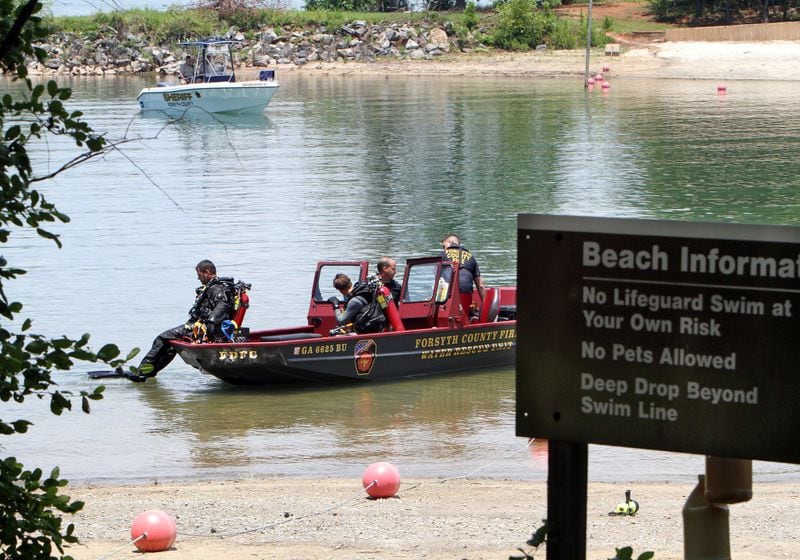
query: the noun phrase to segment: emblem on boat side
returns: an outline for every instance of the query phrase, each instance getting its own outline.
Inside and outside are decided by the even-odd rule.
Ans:
[[[354,358],[355,368],[358,375],[368,375],[370,374],[377,357],[377,346],[374,340],[370,339],[362,340],[357,342],[354,349]]]

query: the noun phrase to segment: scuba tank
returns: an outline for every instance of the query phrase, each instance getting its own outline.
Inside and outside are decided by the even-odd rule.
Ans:
[[[387,320],[387,321],[394,332],[405,331],[397,308],[394,304],[390,289],[384,285],[381,284],[376,292],[376,298]]]
[[[252,285],[239,281],[234,286],[235,290],[234,303],[233,309],[234,309],[233,315],[231,319],[234,322],[237,329],[242,326],[244,317],[249,306],[250,299],[247,293],[251,286]]]

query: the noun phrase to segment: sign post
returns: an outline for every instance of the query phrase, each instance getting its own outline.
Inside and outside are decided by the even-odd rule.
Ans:
[[[781,436],[800,432],[800,408],[796,404],[800,350],[797,338],[800,309],[800,228],[788,227],[538,215],[520,215],[518,225],[518,258],[517,435],[563,442],[593,443],[747,459],[800,462],[800,448],[793,437]]]

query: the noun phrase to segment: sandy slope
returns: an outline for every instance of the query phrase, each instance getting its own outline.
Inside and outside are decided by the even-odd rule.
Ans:
[[[605,56],[602,50],[593,51],[590,57],[590,72],[599,72],[605,64],[610,66],[609,77],[620,78],[704,79],[715,80],[753,79],[762,80],[800,80],[800,42],[775,41],[758,43],[724,42],[702,42],[625,43],[620,56]],[[431,61],[393,60],[382,60],[370,63],[312,63],[299,67],[292,66],[278,67],[281,75],[291,72],[312,72],[342,75],[354,74],[397,75],[506,76],[583,76],[585,69],[585,56],[583,50],[573,51],[551,51],[520,53],[488,53],[452,54]]]
[[[546,487],[544,483],[469,479],[448,481],[422,480],[403,481],[398,497],[381,500],[368,499],[359,480],[339,479],[308,480],[280,479],[164,484],[142,486],[69,488],[73,498],[85,499],[87,506],[73,521],[84,544],[69,551],[78,560],[98,559],[102,557],[142,559],[130,542],[130,527],[137,514],[150,509],[163,509],[177,520],[178,534],[173,550],[163,554],[168,560],[329,558],[334,560],[390,558],[409,559],[505,559],[518,551],[546,515]],[[614,555],[614,547],[631,545],[637,554],[652,549],[660,560],[683,558],[682,508],[692,484],[591,484],[588,508],[588,558],[604,560]],[[800,556],[800,489],[788,483],[755,483],[753,501],[730,506],[731,548],[736,560],[767,558],[796,558]],[[627,488],[642,505],[635,517],[611,517],[607,515],[623,497]],[[544,550],[534,556],[544,559]]]

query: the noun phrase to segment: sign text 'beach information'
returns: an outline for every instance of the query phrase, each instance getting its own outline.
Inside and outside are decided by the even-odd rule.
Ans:
[[[800,228],[788,227],[539,215],[520,215],[518,226],[517,434],[523,436],[743,458],[800,463]]]

